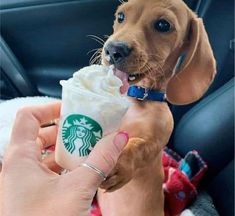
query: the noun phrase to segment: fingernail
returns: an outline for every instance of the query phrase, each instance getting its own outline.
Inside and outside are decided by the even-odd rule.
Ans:
[[[123,131],[119,132],[118,133],[115,137],[114,139],[114,143],[120,151],[124,148],[127,143],[129,139],[129,136],[127,132]]]

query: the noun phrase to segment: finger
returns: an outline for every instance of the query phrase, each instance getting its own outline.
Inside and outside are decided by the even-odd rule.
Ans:
[[[38,135],[37,139],[37,143],[39,144],[41,150],[42,150],[48,147],[56,144],[57,133],[58,131],[58,126],[56,125],[48,127],[44,128],[41,128]]]
[[[115,134],[109,135],[109,136],[105,142],[105,140],[97,145],[91,153],[86,161],[86,163],[91,164],[97,167],[104,172],[106,176],[109,174],[116,164],[117,161],[123,149],[127,143],[129,138],[127,133],[125,132],[119,132],[118,134],[114,135]]]
[[[59,118],[51,120],[50,121],[41,125],[41,128],[50,127],[48,126],[58,125],[59,123]]]
[[[43,159],[42,163],[46,165],[48,168],[54,172],[59,173],[63,171],[63,167],[62,169],[55,161],[55,152],[52,152],[52,153],[48,155],[48,156]]]
[[[16,143],[17,145],[20,144],[25,144],[25,141],[35,141],[38,135],[39,130],[41,125],[45,123],[50,121],[52,119],[58,118],[60,114],[60,107],[61,103],[59,102],[55,102],[46,105],[42,105],[34,106],[23,108],[17,113],[16,118],[12,132],[12,144]]]
[[[60,114],[61,102],[59,101],[51,103],[48,104],[35,106],[29,107],[28,108],[29,110],[38,121],[40,124],[41,125],[45,124],[51,121],[52,120],[59,118]]]
[[[128,134],[124,132],[121,132],[117,134],[112,134],[107,136],[100,141],[98,142],[86,161],[86,163],[91,165],[99,169],[100,170],[107,176],[111,171],[114,167],[118,159],[118,158],[128,141]],[[87,180],[85,181],[84,182],[86,187],[90,188],[98,188],[101,183],[104,179],[100,176],[93,170],[86,167],[81,166],[70,173],[70,177],[73,181],[78,182],[78,180],[81,180],[81,176]]]

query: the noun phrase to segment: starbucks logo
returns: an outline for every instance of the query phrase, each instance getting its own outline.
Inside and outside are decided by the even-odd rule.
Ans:
[[[94,147],[97,142],[102,138],[102,129],[100,125],[94,120],[84,115],[74,114],[73,115],[69,115],[64,121],[62,127],[62,137],[63,143],[68,152],[72,154],[79,155],[80,157],[88,155]]]

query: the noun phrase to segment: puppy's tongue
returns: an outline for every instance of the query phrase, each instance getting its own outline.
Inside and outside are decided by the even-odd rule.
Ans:
[[[121,80],[123,84],[120,88],[120,92],[121,94],[125,94],[128,90],[129,86],[128,79],[128,74],[119,70],[115,68],[113,70],[115,76],[116,76]]]

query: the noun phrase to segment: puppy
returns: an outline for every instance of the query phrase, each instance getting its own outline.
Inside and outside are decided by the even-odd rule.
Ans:
[[[202,97],[213,80],[216,72],[216,64],[202,20],[191,11],[182,0],[129,0],[117,9],[113,33],[105,43],[102,53],[102,62],[106,65],[114,64],[116,70],[128,76],[128,83],[157,91],[166,92],[166,98],[170,103],[180,105],[192,103]],[[124,118],[120,130],[128,131],[130,138],[129,142],[121,155],[115,168],[102,185],[98,193],[98,200],[103,216],[164,216],[164,199],[162,186],[164,178],[161,159],[163,147],[167,144],[173,129],[173,119],[167,103],[147,100],[134,100],[134,104],[128,111]],[[183,61],[179,67],[179,61],[183,56]]]

